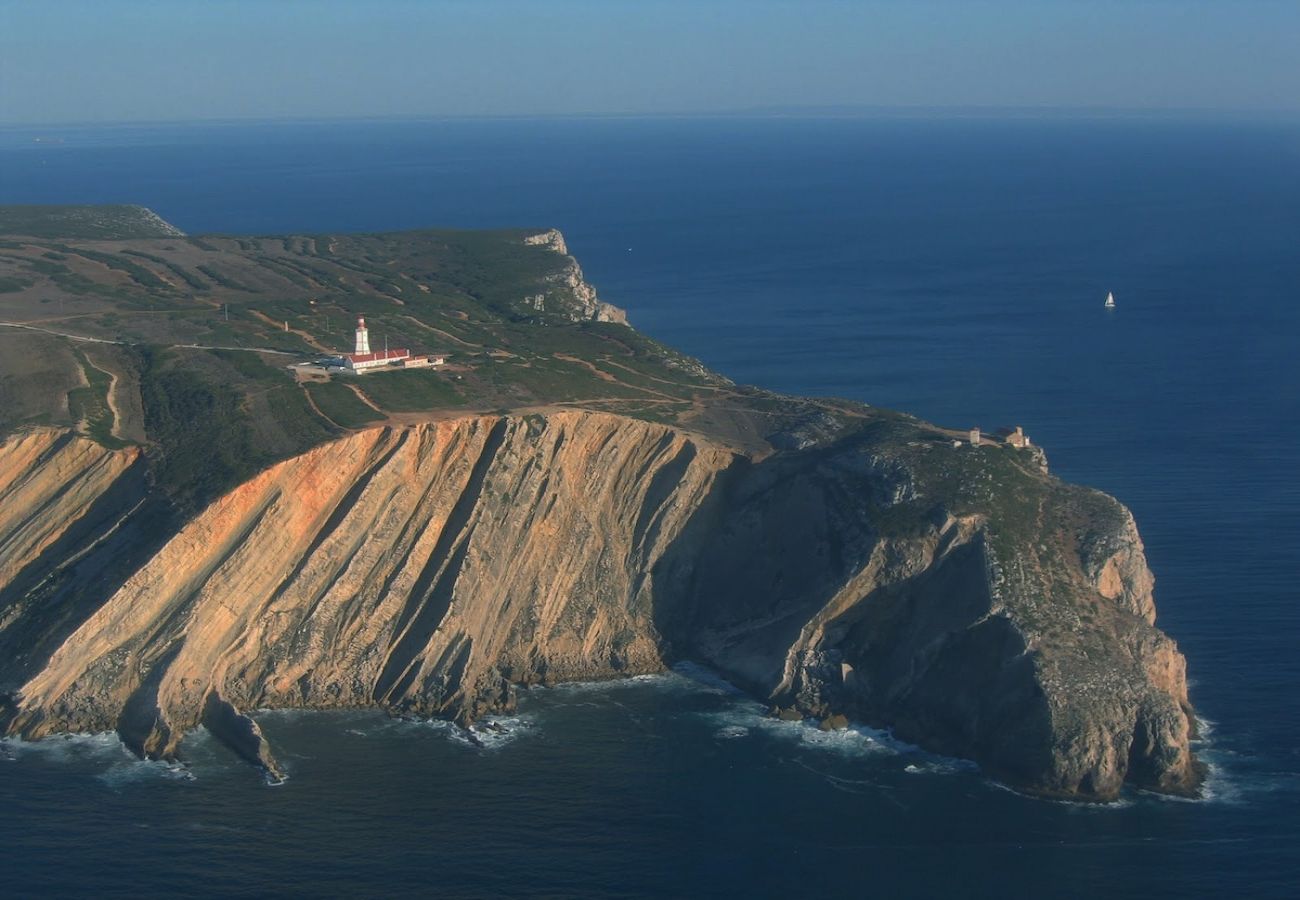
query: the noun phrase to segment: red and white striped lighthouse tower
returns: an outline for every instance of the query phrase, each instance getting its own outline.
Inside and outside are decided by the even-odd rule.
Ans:
[[[359,315],[355,337],[355,348],[354,353],[357,355],[367,355],[371,353],[368,336],[368,331],[363,317]]]

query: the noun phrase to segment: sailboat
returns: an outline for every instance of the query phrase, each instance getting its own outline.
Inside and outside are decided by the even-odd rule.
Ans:
[[[1112,292],[1108,292],[1108,294],[1104,304],[1104,308],[1111,309],[1115,308],[1115,302],[1114,297]]]

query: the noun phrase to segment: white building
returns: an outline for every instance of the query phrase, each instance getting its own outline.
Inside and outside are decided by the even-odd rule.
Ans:
[[[409,349],[399,348],[390,350],[386,348],[379,352],[371,352],[367,327],[363,317],[359,317],[355,334],[355,345],[354,352],[343,357],[344,367],[356,371],[360,371],[385,366],[400,365],[411,356]]]
[[[385,350],[374,353],[360,354],[351,354],[344,356],[344,367],[356,371],[361,371],[386,366],[400,366],[410,359],[411,355],[409,349],[399,348],[390,350]]]
[[[369,346],[368,331],[363,316],[359,316],[355,336],[355,344],[354,355],[359,356],[369,355],[371,351]]]
[[[385,349],[375,352],[371,352],[367,327],[363,317],[359,317],[355,334],[354,352],[340,357],[340,363],[344,368],[356,372],[361,372],[385,367],[402,368],[411,368],[445,365],[445,354],[434,354],[413,356],[410,350],[405,348]]]

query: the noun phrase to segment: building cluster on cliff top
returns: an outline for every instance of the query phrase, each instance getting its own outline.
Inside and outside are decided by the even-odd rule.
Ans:
[[[447,355],[438,353],[414,355],[406,348],[390,348],[386,346],[380,351],[371,351],[368,329],[363,316],[359,316],[355,333],[354,352],[325,360],[327,367],[338,368],[357,373],[377,371],[384,369],[407,369],[445,365]]]
[[[1019,449],[1030,447],[1032,442],[1024,432],[1022,426],[1016,426],[1014,431],[1008,432],[1004,430],[999,433],[1004,435],[1005,444],[1014,448]],[[991,442],[982,436],[980,427],[976,426],[971,428],[969,432],[969,446],[974,447],[979,447],[983,444]],[[953,447],[961,447],[961,440],[953,440]]]

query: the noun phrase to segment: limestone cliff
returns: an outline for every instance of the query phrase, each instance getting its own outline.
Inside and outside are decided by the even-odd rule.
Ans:
[[[586,281],[578,262],[569,252],[563,234],[558,229],[549,229],[524,238],[524,244],[542,246],[566,258],[564,268],[549,279],[554,286],[551,291],[526,298],[525,305],[540,312],[558,311],[574,322],[591,321],[627,324],[626,310],[598,299],[596,289]]]
[[[120,577],[78,587],[85,613],[29,665],[0,670],[9,732],[33,738],[58,731],[114,730],[149,757],[175,756],[184,734],[201,722],[249,758],[274,771],[267,743],[244,711],[267,707],[377,706],[398,713],[472,718],[513,706],[513,684],[651,672],[680,657],[700,660],[778,705],[820,717],[839,712],[894,729],[924,746],[973,758],[998,778],[1040,793],[1105,799],[1125,781],[1173,793],[1194,791],[1200,772],[1188,749],[1190,715],[1181,654],[1153,625],[1152,580],[1131,517],[1113,499],[1053,480],[1029,455],[1005,448],[956,449],[945,435],[907,418],[878,421],[807,448],[759,458],[675,428],[600,413],[572,411],[541,415],[481,416],[359,432],[273,466],[215,502]],[[59,518],[70,520],[134,463],[100,450],[102,471]],[[37,477],[44,459],[30,434],[0,444],[0,474],[18,459]],[[11,619],[33,634],[42,615],[31,608],[0,623],[0,645]],[[27,560],[45,540],[29,530],[19,543]],[[23,530],[0,518],[0,542]]]
[[[15,436],[3,445],[0,469],[0,591],[10,585],[19,574],[87,516],[90,508],[138,458],[138,450],[131,448],[119,451],[108,450],[92,441],[74,434],[53,429],[40,429]],[[4,621],[4,610],[0,610],[0,622]]]
[[[113,586],[144,562],[168,533],[169,516],[163,504],[149,497],[146,463],[137,448],[111,450],[69,431],[36,429],[0,440],[0,718],[4,719],[5,698],[47,662],[51,653],[101,605]]]

